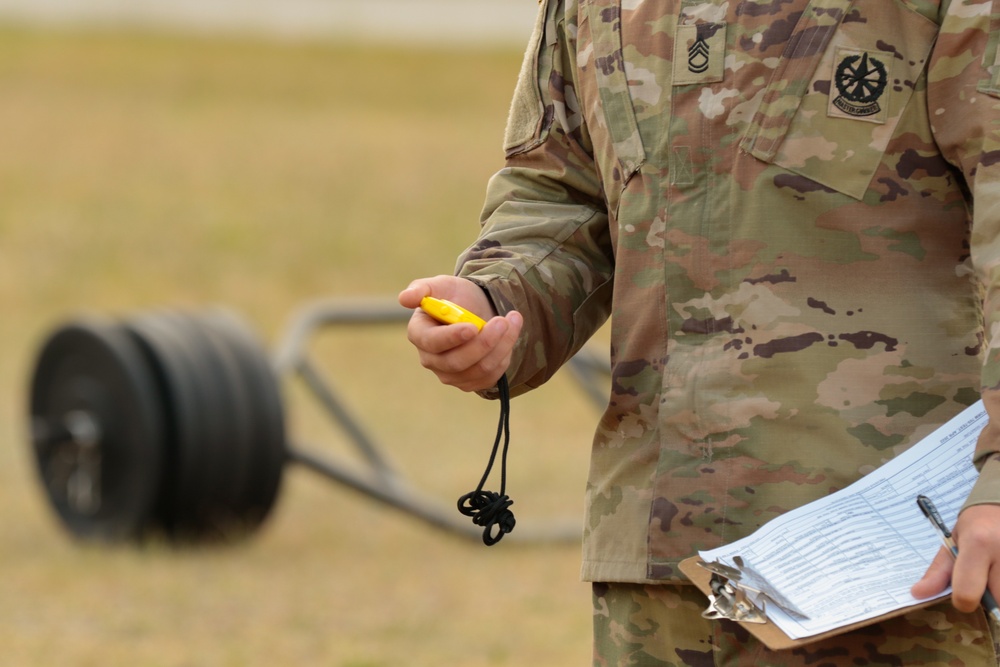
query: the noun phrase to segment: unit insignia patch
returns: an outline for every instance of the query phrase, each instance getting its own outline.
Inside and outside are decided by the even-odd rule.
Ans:
[[[883,101],[883,97],[889,84],[891,54],[858,50],[841,49],[837,52],[834,65],[830,115],[860,119],[878,123],[884,122],[887,110]]]

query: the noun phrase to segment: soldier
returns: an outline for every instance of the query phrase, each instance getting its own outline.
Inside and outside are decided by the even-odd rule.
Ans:
[[[594,584],[595,665],[792,666],[883,665],[977,667],[998,664],[993,632],[977,603],[987,586],[1000,595],[1000,171],[1000,14],[988,0],[543,0],[512,103],[505,139],[506,165],[489,182],[480,235],[459,260],[456,275],[415,280],[398,299],[412,309],[425,294],[449,299],[490,319],[480,334],[472,325],[439,326],[418,310],[407,328],[423,364],[447,384],[489,396],[504,372],[515,396],[543,383],[610,317],[613,389],[594,439],[585,524],[583,577]],[[700,618],[706,599],[685,581],[676,564],[692,554],[740,539],[780,513],[849,485],[981,397],[992,417],[975,450],[980,477],[957,522],[958,564],[942,553],[912,590],[920,598],[939,592],[953,579],[953,604],[944,603],[795,651],[771,652],[733,623]]]

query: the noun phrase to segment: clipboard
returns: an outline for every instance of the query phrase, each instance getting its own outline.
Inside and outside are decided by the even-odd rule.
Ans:
[[[723,616],[738,623],[771,650],[785,650],[799,647],[833,637],[885,620],[904,615],[910,612],[932,606],[949,599],[951,595],[931,599],[897,609],[879,616],[842,626],[834,630],[798,639],[792,639],[766,616],[766,609],[755,608],[751,610],[742,609],[742,612],[757,612],[764,622],[755,622],[739,619],[740,613]],[[707,570],[701,557],[695,556],[679,562],[679,568],[710,600],[717,596],[712,587],[713,573]],[[737,581],[729,580],[730,591],[744,590]]]

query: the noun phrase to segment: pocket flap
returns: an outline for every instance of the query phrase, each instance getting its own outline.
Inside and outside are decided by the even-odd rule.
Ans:
[[[771,162],[784,138],[831,39],[852,4],[852,0],[812,0],[798,22],[779,65],[773,74],[762,101],[741,144],[743,150],[766,162]]]
[[[858,200],[864,196],[915,90],[923,88],[922,77],[940,26],[897,0],[854,0],[811,2],[807,13],[816,17],[799,32],[808,31],[810,36],[797,38],[770,82],[761,105],[741,143],[741,149],[759,159],[781,167]]]

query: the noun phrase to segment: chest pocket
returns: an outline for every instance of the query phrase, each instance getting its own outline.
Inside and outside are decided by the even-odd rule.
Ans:
[[[858,199],[863,197],[916,87],[921,85],[922,74],[939,26],[897,0],[813,0],[796,26],[786,50],[765,91],[764,97],[740,145],[750,155]]]

